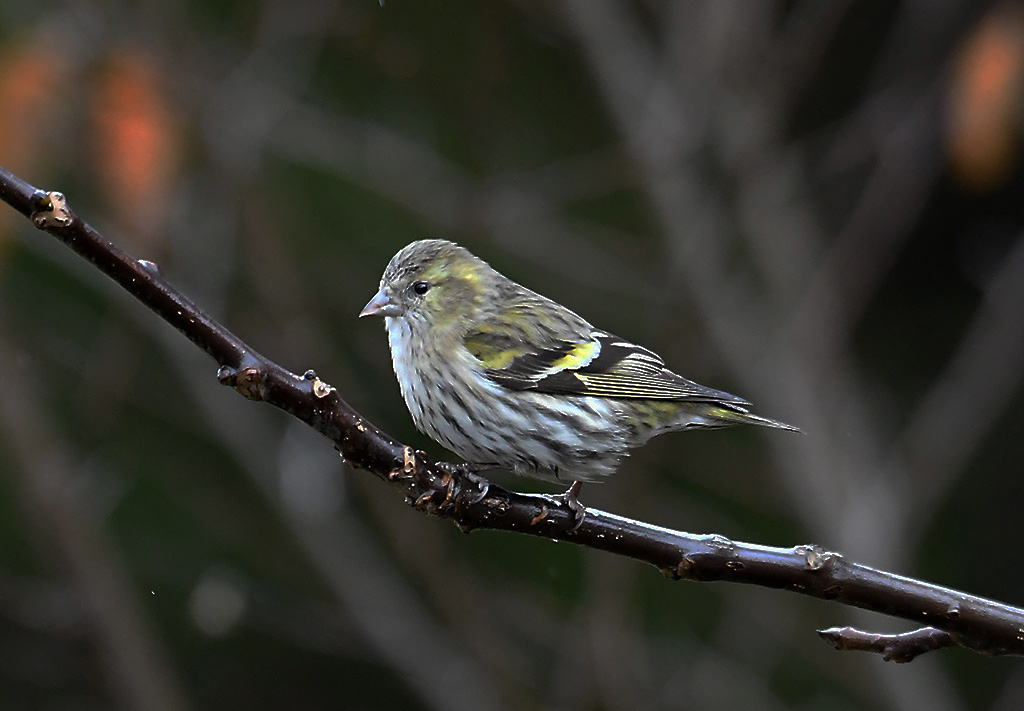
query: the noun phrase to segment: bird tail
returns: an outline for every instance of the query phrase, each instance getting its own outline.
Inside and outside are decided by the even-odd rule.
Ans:
[[[740,408],[730,408],[718,406],[709,408],[704,414],[704,416],[720,422],[724,425],[735,424],[752,424],[803,433],[799,428],[780,421],[774,420],[757,415]]]

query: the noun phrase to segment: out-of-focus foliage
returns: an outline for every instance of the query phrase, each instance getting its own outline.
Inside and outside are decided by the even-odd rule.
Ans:
[[[636,454],[612,482],[583,489],[587,504],[663,525],[782,546],[813,541],[865,562],[1021,605],[1024,405],[1024,174],[1020,139],[1024,122],[1024,16],[1015,2],[611,2],[306,0],[29,3],[0,5],[0,164],[44,188],[64,190],[75,210],[136,256],[153,260],[201,305],[262,352],[298,372],[312,367],[376,424],[440,457],[446,453],[414,431],[397,394],[381,324],[356,320],[391,255],[410,240],[439,235],[462,243],[517,280],[574,308],[603,327],[655,348],[682,374],[751,399],[760,413],[804,427],[806,436],[752,429],[664,436]],[[826,649],[814,627],[850,623],[890,632],[902,623],[770,590],[671,583],[642,565],[552,542],[484,532],[469,535],[413,512],[371,476],[345,470],[329,444],[282,415],[217,386],[212,362],[58,243],[0,208],[0,707],[13,708],[783,709],[1015,709],[1024,702],[1020,663],[949,650],[903,666]]]

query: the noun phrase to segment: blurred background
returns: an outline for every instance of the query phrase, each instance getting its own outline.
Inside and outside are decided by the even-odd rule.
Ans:
[[[134,256],[158,262],[171,280],[256,349],[297,373],[312,367],[376,425],[441,459],[449,455],[413,429],[394,381],[382,323],[356,319],[391,256],[411,240],[441,236],[460,242],[513,278],[575,309],[602,327],[655,349],[684,376],[749,398],[760,414],[800,425],[805,436],[753,428],[663,436],[635,454],[610,483],[583,488],[587,505],[668,527],[784,547],[813,541],[867,564],[1022,605],[1024,369],[1024,10],[1019,2],[597,1],[222,0],[153,2],[5,0],[0,6],[0,164],[40,187],[65,191],[73,209]],[[216,385],[214,362],[55,240],[0,205],[0,706],[6,709],[781,709],[1019,709],[1024,700],[1021,662],[947,649],[904,666],[827,648],[813,630],[843,623],[896,633],[910,624],[787,593],[733,585],[670,582],[650,567],[566,544],[492,532],[462,533],[449,523],[417,514],[371,475],[346,470],[328,442],[282,414]],[[503,485],[550,492],[550,486],[496,475]]]

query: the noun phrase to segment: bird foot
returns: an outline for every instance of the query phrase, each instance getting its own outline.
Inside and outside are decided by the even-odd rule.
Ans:
[[[466,502],[471,505],[479,502],[485,497],[490,486],[490,482],[477,473],[493,467],[494,465],[466,463],[455,464],[447,462],[437,462],[436,466],[447,474],[448,480],[446,486],[446,497],[442,507],[446,506],[464,493],[469,489],[475,490],[472,495]],[[464,481],[460,488],[455,482],[460,479]]]
[[[570,531],[575,531],[579,529],[585,519],[586,511],[585,505],[580,502],[578,497],[582,486],[582,481],[576,480],[572,484],[565,492],[559,495],[555,495],[548,497],[558,505],[569,509],[573,517],[574,524]]]

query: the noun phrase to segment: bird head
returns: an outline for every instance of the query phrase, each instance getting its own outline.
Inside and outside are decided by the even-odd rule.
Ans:
[[[468,328],[478,319],[483,309],[483,297],[491,281],[501,277],[491,267],[459,245],[443,240],[422,240],[410,244],[397,253],[386,268],[377,293],[360,312],[359,316],[382,316],[406,320],[412,327],[421,324],[438,331],[456,328]]]

